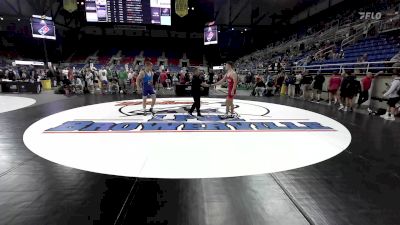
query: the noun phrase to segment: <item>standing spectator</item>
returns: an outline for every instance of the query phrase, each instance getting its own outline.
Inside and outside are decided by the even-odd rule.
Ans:
[[[275,93],[276,95],[278,92],[278,95],[281,91],[282,86],[285,78],[283,74],[281,73],[279,73],[277,79],[276,77],[276,81],[275,88],[276,86]]]
[[[57,86],[57,84],[59,84],[61,80],[61,74],[59,68],[57,68],[55,74],[56,78],[55,76],[56,80],[56,85],[53,86]]]
[[[93,94],[94,92],[94,76],[91,70],[90,72],[90,69],[87,69],[85,76],[85,80],[87,89],[89,93]]]
[[[175,87],[179,82],[178,75],[176,74],[174,74],[172,78],[172,82]]]
[[[3,70],[1,68],[0,70],[0,80],[5,78],[5,74]]]
[[[166,78],[167,88],[168,90],[171,89],[172,83],[171,85],[172,81],[171,73],[168,71],[167,74],[167,80]]]
[[[251,72],[248,72],[246,76],[245,77],[245,81],[247,89],[248,88],[251,86],[252,81],[252,77]]]
[[[108,92],[109,89],[107,76],[107,72],[104,68],[104,67],[100,70],[99,71],[99,77],[101,82],[102,92],[103,94]]]
[[[125,69],[121,69],[118,74],[118,78],[119,88],[120,93],[126,94],[127,92],[127,83],[128,75],[126,70]]]
[[[354,73],[348,73],[348,76],[344,78],[344,79],[341,85],[340,91],[341,96],[344,100],[345,105],[341,104],[339,110],[343,110],[345,112],[349,111],[352,112],[353,110],[353,99],[359,92],[360,86],[360,82],[356,80],[356,77]]]
[[[211,72],[209,74],[208,84],[213,84],[214,80],[214,72],[210,69]]]
[[[400,76],[399,69],[395,68],[396,69],[393,69],[394,78],[390,86],[389,91],[385,92],[383,96],[389,98],[387,103],[388,105],[388,109],[385,115],[380,116],[386,120],[394,121],[395,119],[396,104],[400,101]],[[400,64],[394,64],[393,67],[400,67]]]
[[[70,67],[68,67],[68,73],[67,71],[68,79],[68,80],[72,81],[74,79],[73,74],[73,69]]]
[[[334,100],[334,104],[337,104],[339,101],[338,91],[341,85],[342,79],[342,78],[339,73],[335,72],[331,77],[329,80],[328,89],[328,95],[329,103],[327,104],[331,105],[332,103],[333,98]]]
[[[303,100],[310,100],[310,95],[311,85],[313,81],[313,77],[310,75],[308,71],[305,71],[301,81],[301,85],[303,94]]]
[[[154,72],[153,79],[153,85],[158,91],[160,88],[160,73],[161,72],[158,71]]]
[[[185,72],[183,71],[181,71],[179,75],[179,83],[182,84],[186,84],[185,77]]]
[[[295,96],[297,97],[301,95],[301,85],[302,75],[300,70],[296,75],[295,78],[296,78],[295,87]]]
[[[313,87],[313,99],[316,100],[317,103],[320,103],[321,93],[322,93],[323,85],[325,81],[325,79],[324,74],[323,76],[319,70],[317,74],[314,78]]]
[[[361,80],[361,90],[358,101],[358,107],[359,107],[365,102],[369,100],[369,91],[371,87],[373,79],[377,76],[384,73],[383,72],[382,70],[374,75],[370,72],[368,72],[366,76]],[[368,111],[371,112],[373,112],[372,111],[368,105]]]
[[[287,85],[288,83],[288,96],[292,98],[296,97],[295,96],[295,88],[296,78],[294,74],[289,74],[287,78],[288,80]]]
[[[160,81],[161,85],[165,88],[168,87],[167,81],[168,77],[168,76],[165,70],[162,70],[161,74],[160,75]]]

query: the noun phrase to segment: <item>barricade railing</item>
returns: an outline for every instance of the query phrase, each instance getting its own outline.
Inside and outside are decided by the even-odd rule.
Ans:
[[[292,67],[292,69],[296,70],[296,71],[300,70],[302,71],[306,70],[315,75],[318,71],[319,72],[323,74],[331,74],[331,71],[335,71],[341,73],[345,70],[353,70],[358,74],[364,74],[373,71],[378,71],[382,70],[385,71],[396,68],[400,70],[400,67],[393,67],[394,61],[379,61],[375,62],[368,62],[346,63],[336,63],[326,64],[314,65],[300,66],[302,65]]]

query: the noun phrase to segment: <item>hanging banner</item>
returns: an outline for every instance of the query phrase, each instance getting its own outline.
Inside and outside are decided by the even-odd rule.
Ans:
[[[77,1],[75,0],[63,0],[63,8],[67,11],[71,13],[77,10]]]
[[[177,15],[181,17],[183,17],[187,15],[188,13],[188,0],[176,0],[175,5],[175,10]]]

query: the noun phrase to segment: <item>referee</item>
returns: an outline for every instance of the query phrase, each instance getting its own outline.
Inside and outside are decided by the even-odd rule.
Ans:
[[[192,85],[191,92],[194,102],[190,110],[189,109],[189,113],[191,116],[195,109],[197,111],[197,115],[198,117],[202,117],[200,110],[200,103],[201,91],[201,87],[209,87],[209,85],[205,84],[204,80],[202,79],[200,70],[198,69],[196,69],[193,75],[192,81],[191,84]]]

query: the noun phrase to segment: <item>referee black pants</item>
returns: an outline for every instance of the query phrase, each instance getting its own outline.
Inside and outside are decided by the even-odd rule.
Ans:
[[[193,111],[196,110],[199,115],[200,113],[200,95],[193,95],[193,98],[194,102],[190,110],[191,113],[195,112]]]

